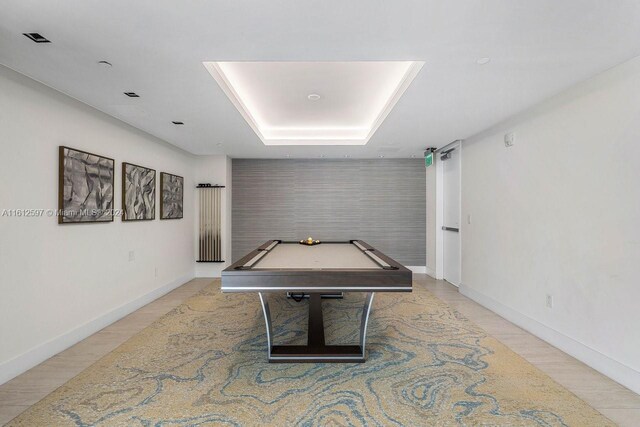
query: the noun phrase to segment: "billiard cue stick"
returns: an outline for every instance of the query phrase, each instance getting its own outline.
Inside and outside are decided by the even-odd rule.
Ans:
[[[216,190],[216,206],[217,204],[216,213],[217,220],[216,231],[217,240],[216,251],[216,261],[217,261],[221,260],[220,251],[220,220],[221,220],[220,216],[221,212],[220,201],[220,195],[221,191],[218,187]]]
[[[220,201],[221,190],[219,187],[216,192],[217,194],[217,254],[216,259],[217,261],[221,260],[221,255],[220,253],[221,245],[221,199]]]
[[[210,198],[209,205],[209,234],[210,238],[209,249],[209,261],[212,261],[214,256],[213,251],[214,242],[215,238],[213,229],[214,227],[213,222],[214,224],[214,209],[213,205],[214,201],[213,196],[213,190],[210,190],[209,194]]]
[[[204,249],[206,252],[206,260],[209,261],[209,245],[211,240],[211,236],[209,234],[209,214],[210,216],[209,209],[209,195],[210,191],[207,187],[207,202],[206,206],[207,212],[205,219],[206,223],[206,228],[205,232],[207,237],[206,245]]]
[[[203,193],[202,195],[203,199],[202,210],[203,217],[202,228],[203,233],[202,236],[203,240],[202,247],[203,248],[202,259],[204,261],[206,261],[206,241],[207,243],[206,234],[206,189],[202,189]]]
[[[216,231],[217,224],[218,220],[218,207],[217,205],[218,201],[216,198],[216,194],[218,191],[217,187],[213,191],[213,210],[212,214],[213,225],[211,228],[213,235],[213,256],[210,260],[215,261],[218,259],[218,255],[216,253],[218,241],[218,235]]]
[[[205,240],[206,236],[205,229],[205,211],[206,207],[205,194],[206,189],[202,189],[201,192],[201,208],[200,206],[201,212],[201,260],[205,260]]]
[[[211,191],[212,190],[208,189],[208,201],[207,206],[208,212],[207,216],[208,228],[207,226],[208,243],[207,247],[208,253],[207,260],[210,261],[211,259],[211,248],[212,238],[211,231],[212,227],[211,222]]]
[[[201,206],[202,212],[202,258],[201,258],[204,262],[206,259],[206,189],[203,189],[202,192],[202,208]]]
[[[207,258],[207,254],[208,238],[207,230],[208,224],[207,225],[208,210],[207,208],[208,204],[207,199],[208,201],[208,188],[203,191],[205,192],[204,197],[205,195],[204,212],[204,235],[205,239],[204,244],[204,259],[206,262]]]
[[[216,188],[213,192],[213,206],[215,207],[213,211],[213,222],[214,226],[213,231],[213,260],[216,261],[218,260],[218,228],[217,230],[218,224],[218,189]]]
[[[218,261],[218,252],[217,254],[218,246],[218,203],[217,196],[218,190],[216,187],[214,190],[214,261]]]
[[[201,191],[203,192],[202,197],[202,240],[203,238],[202,245],[202,258],[201,258],[204,262],[206,259],[206,188]]]
[[[210,195],[213,197],[213,203],[211,204],[212,210],[211,219],[213,223],[211,227],[211,234],[213,237],[213,242],[211,243],[212,255],[211,260],[214,261],[218,259],[216,253],[218,242],[218,236],[216,233],[216,229],[218,221],[218,207],[217,205],[218,201],[216,197],[218,190],[217,188],[214,188]]]
[[[218,258],[221,262],[222,260],[222,187],[218,193],[218,199],[220,202],[220,218],[218,221],[219,238],[218,245]]]
[[[216,261],[216,188],[211,189],[211,261]]]
[[[201,262],[204,258],[204,217],[203,213],[204,209],[204,191],[200,190],[200,260]]]
[[[222,188],[220,188],[218,198],[219,196],[219,214],[220,212],[219,221],[219,260],[221,261],[223,260],[222,247]]]
[[[213,238],[214,240],[213,233],[213,190],[209,190],[209,256],[208,260],[210,261],[213,260]]]
[[[199,193],[199,247],[199,253],[198,260],[202,260],[202,256],[203,236],[203,232],[202,234],[203,228],[202,222],[203,218],[202,211],[203,207],[202,194],[202,190],[200,190]]]
[[[209,260],[209,243],[210,239],[209,234],[209,189],[206,189],[205,198],[206,196],[205,205],[205,234],[206,238],[205,243],[205,260]]]

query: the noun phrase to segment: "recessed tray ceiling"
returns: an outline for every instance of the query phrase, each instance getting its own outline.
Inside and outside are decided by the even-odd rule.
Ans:
[[[423,61],[358,61],[354,62],[204,62],[205,66],[238,110],[265,145],[365,145],[387,116],[422,67]]]

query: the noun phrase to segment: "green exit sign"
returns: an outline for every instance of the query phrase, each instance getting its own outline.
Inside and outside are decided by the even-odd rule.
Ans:
[[[425,167],[428,167],[432,165],[433,163],[433,153],[431,152],[425,155]]]

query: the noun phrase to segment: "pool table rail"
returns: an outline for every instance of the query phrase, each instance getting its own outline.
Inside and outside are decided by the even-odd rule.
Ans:
[[[269,268],[263,269],[259,267],[259,262],[262,257],[267,256],[270,250],[282,243],[297,243],[278,240],[271,240],[266,242],[222,271],[222,292],[280,292],[284,291],[317,292],[373,292],[377,291],[392,292],[412,292],[412,272],[401,264],[384,254],[362,240],[354,240],[342,242],[325,242],[335,243],[353,244],[380,267],[378,268]]]

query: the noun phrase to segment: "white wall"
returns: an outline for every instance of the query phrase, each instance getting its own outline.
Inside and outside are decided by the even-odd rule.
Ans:
[[[462,292],[634,390],[640,392],[640,172],[640,57],[576,87],[515,118],[465,142],[463,146],[462,184]],[[504,147],[503,138],[506,132],[516,132],[515,146]],[[546,295],[553,296],[553,308],[546,308]],[[472,217],[471,225],[465,222],[469,213]]]
[[[196,268],[196,277],[220,277],[221,271],[227,266],[231,264],[231,193],[231,171],[232,163],[229,157],[222,155],[212,155],[210,156],[201,156],[197,157],[195,165],[195,186],[199,183],[207,183],[227,186],[223,189],[222,198],[221,221],[223,245],[222,249],[222,253],[225,263],[197,263]],[[197,257],[198,233],[198,224],[196,219],[194,226],[194,250]],[[198,212],[199,208],[199,201],[196,194],[194,201],[194,212]]]
[[[56,209],[58,189],[58,145],[65,145],[114,158],[116,162],[115,181],[115,208],[121,208],[121,162],[126,161],[153,168],[159,171],[171,172],[185,177],[185,218],[180,220],[123,223],[118,217],[113,223],[58,225],[56,218],[14,218],[0,216],[0,384],[190,279],[194,276],[193,215],[189,208],[193,205],[193,177],[194,157],[140,131],[6,68],[0,67],[0,210],[25,208]],[[135,261],[128,261],[129,251],[135,251]]]

